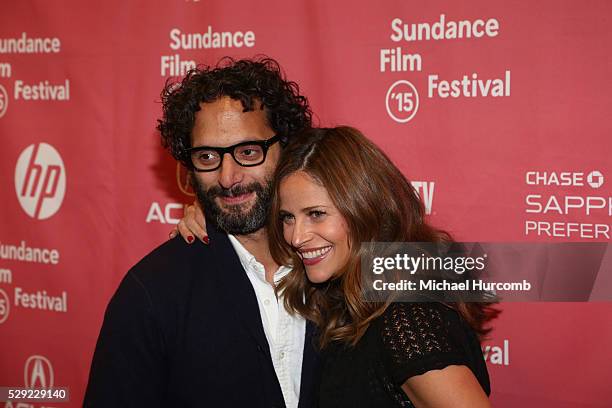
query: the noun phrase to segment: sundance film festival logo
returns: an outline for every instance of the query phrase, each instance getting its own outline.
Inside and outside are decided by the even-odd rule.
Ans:
[[[399,123],[406,123],[413,119],[417,112],[419,107],[419,95],[414,85],[410,82],[406,80],[399,80],[391,85],[387,92],[386,99],[386,106],[387,112],[392,119]]]
[[[0,324],[4,323],[8,318],[10,310],[10,301],[8,297],[8,296],[4,290],[0,289]]]
[[[57,212],[62,204],[66,188],[66,176],[65,167],[61,157],[54,147],[46,143],[29,145],[21,154],[18,159],[15,172],[15,184],[17,196],[24,211],[33,218],[41,220],[49,218]]]
[[[25,364],[24,377],[24,384],[26,388],[52,388],[54,385],[54,377],[53,368],[50,361],[46,357],[38,355],[33,355],[28,358]]]
[[[0,118],[4,116],[7,110],[8,104],[9,101],[7,92],[5,88],[1,85],[0,86]]]

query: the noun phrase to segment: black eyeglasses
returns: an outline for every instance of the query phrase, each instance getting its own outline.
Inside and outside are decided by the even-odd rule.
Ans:
[[[200,172],[208,172],[217,170],[221,165],[224,155],[229,153],[237,164],[246,167],[251,167],[259,165],[265,161],[268,149],[275,143],[281,140],[280,136],[276,135],[266,140],[246,141],[227,147],[220,147],[200,146],[186,149],[186,153],[190,156],[194,170]]]

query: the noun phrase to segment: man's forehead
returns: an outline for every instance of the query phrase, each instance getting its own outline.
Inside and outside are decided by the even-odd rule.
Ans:
[[[207,107],[214,107],[222,109],[233,110],[241,112],[244,112],[247,107],[240,99],[235,99],[228,96],[222,96],[212,101],[204,102],[200,102],[200,109],[203,109]],[[265,107],[262,102],[259,98],[252,98],[251,102],[250,111],[265,111]]]
[[[257,101],[257,110],[245,112],[241,102],[227,97],[223,97],[214,101],[200,104],[201,110],[196,112],[192,138],[193,146],[205,145],[222,147],[250,140],[265,140],[274,134],[268,123],[265,111],[260,109],[261,103]]]

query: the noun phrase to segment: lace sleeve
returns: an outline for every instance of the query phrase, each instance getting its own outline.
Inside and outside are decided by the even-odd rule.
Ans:
[[[402,384],[410,377],[422,374],[431,370],[444,368],[450,365],[468,365],[467,358],[458,338],[461,334],[462,329],[458,314],[453,310],[443,305],[435,303],[395,303],[390,305],[382,317],[382,324],[381,333],[383,361],[393,381],[397,384]]]

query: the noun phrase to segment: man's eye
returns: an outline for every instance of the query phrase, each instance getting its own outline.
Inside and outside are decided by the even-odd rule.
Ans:
[[[251,162],[260,161],[263,157],[263,152],[261,148],[255,145],[250,145],[246,146],[243,146],[235,150],[235,154],[237,159],[246,161]]]
[[[202,154],[201,152],[198,158],[198,159],[203,162],[207,162],[216,160],[216,156],[214,153],[210,152],[203,152]]]

